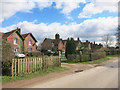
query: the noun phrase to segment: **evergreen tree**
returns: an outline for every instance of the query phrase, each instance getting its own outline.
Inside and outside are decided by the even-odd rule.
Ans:
[[[76,45],[73,38],[69,39],[69,37],[67,40],[65,53],[66,59],[67,57],[67,55],[70,54],[76,54]]]

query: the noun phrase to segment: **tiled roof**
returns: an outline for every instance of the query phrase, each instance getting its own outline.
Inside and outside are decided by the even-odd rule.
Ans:
[[[35,41],[36,43],[37,41],[33,35],[31,34],[33,33],[26,33],[28,34],[23,34],[21,35],[24,39],[29,35],[33,36],[32,37]]]
[[[6,38],[8,37],[13,33],[16,31],[20,32],[19,31],[19,28],[16,29],[6,33],[5,32],[2,38],[4,39],[8,39]],[[19,33],[19,35],[20,35],[20,34]]]

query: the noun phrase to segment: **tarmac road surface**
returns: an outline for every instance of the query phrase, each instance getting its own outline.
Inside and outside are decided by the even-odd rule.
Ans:
[[[102,66],[100,66],[87,70],[80,72],[75,73],[71,75],[69,75],[53,80],[47,82],[40,84],[42,83],[38,83],[35,85],[31,86],[31,88],[118,88],[118,61],[116,57],[116,60],[109,62],[108,62]]]

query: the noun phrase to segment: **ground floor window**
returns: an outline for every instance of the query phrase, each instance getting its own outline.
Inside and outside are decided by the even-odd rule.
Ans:
[[[19,48],[14,48],[14,52],[19,52]]]
[[[31,52],[32,52],[32,48],[28,48],[28,51]]]

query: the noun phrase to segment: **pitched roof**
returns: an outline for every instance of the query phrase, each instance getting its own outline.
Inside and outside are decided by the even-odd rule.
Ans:
[[[6,33],[4,33],[2,38],[5,39],[6,39],[12,34],[15,32],[17,32],[18,35],[23,39],[18,30],[20,30],[18,28],[16,29]]]
[[[22,37],[25,38],[31,33],[26,33],[28,34],[22,34]]]
[[[32,33],[26,33],[28,34],[24,34],[20,35],[25,39],[28,35],[32,35],[31,36],[35,41],[36,43],[37,41],[35,38]]]

